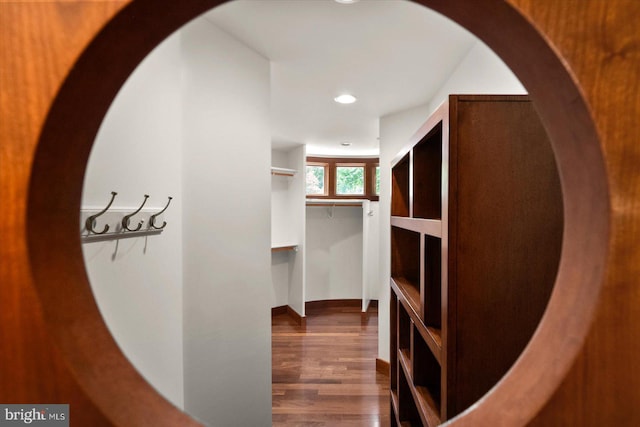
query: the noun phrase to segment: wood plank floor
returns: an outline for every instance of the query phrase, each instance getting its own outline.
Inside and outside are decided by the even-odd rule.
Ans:
[[[295,324],[288,314],[273,315],[272,326],[272,360],[273,426],[389,426],[389,377],[376,372],[375,363],[377,352],[377,313],[375,309],[366,322],[362,322],[359,307],[326,307],[319,310],[307,311],[306,331]]]

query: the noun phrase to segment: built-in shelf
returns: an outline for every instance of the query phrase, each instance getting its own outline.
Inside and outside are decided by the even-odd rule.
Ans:
[[[292,177],[296,175],[298,171],[297,170],[272,166],[271,169],[271,174],[275,176],[279,176]]]
[[[293,251],[297,251],[298,249],[298,245],[279,245],[277,246],[272,246],[271,248],[271,252],[276,252]]]
[[[391,280],[392,286],[397,293],[398,297],[404,305],[408,305],[408,311],[418,320],[420,316],[420,295],[419,288],[417,288],[403,277],[392,277]]]
[[[426,425],[431,427],[440,425],[440,419],[439,402],[436,402],[431,395],[426,387],[418,386],[411,390],[415,390],[414,395],[419,411],[423,418],[423,421]]]
[[[437,220],[392,216],[391,219],[391,225],[401,228],[429,235],[435,237],[442,237],[442,220]]]
[[[393,413],[395,416],[392,422],[395,421],[395,425],[402,425],[398,417],[399,412],[398,403],[397,391],[395,390],[391,390],[390,395],[391,393],[391,403],[393,411]]]
[[[441,425],[439,405],[440,406],[439,398],[433,396],[427,387],[423,386],[416,386],[414,374],[412,367],[412,362],[407,351],[400,350],[398,354],[399,363],[407,380],[407,385],[410,391],[416,406],[417,412],[421,419],[422,425],[430,427]]]
[[[451,95],[447,101],[430,117],[392,163],[391,228],[391,274],[390,345],[392,426],[401,424],[436,426],[454,417],[481,398],[511,367],[530,339],[546,307],[557,272],[562,244],[563,217],[561,187],[550,143],[533,105],[527,96],[493,95]]]
[[[392,188],[391,211],[392,216],[408,217],[410,212],[410,193],[409,189],[410,185],[410,154],[406,154],[392,169]]]
[[[420,319],[419,308],[415,301],[420,296],[416,294],[413,287],[402,284],[402,280],[398,282],[392,278],[391,285],[394,292],[394,296],[401,305],[396,311],[394,310],[392,314],[394,317],[397,316],[403,317],[405,312],[411,318],[416,329],[430,349],[437,361],[441,364],[442,342],[442,334],[441,329],[433,327],[426,327]],[[396,342],[395,348],[401,348]]]
[[[305,190],[305,171],[306,147],[302,145],[291,149],[280,149],[272,147],[271,154],[271,231],[271,307],[289,307],[289,313],[298,319],[304,319],[305,271],[305,211],[304,202],[306,197]]]
[[[442,120],[434,128],[413,147],[412,152],[412,183],[411,214],[412,218],[440,219],[442,214],[442,198],[441,194],[442,164]]]

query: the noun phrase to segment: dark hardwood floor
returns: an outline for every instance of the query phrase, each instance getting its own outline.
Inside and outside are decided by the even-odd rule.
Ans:
[[[272,362],[273,426],[389,426],[389,376],[376,372],[377,340],[377,312],[374,308],[367,321],[361,321],[360,307],[327,307],[307,309],[306,330],[297,325],[288,314],[279,314],[272,317]]]

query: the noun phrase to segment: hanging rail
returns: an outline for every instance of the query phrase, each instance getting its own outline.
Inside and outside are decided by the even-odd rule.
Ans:
[[[347,207],[362,207],[367,199],[306,199],[306,206],[331,207],[336,207],[340,206]]]

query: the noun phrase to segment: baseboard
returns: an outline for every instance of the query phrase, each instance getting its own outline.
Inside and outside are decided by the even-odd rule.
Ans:
[[[306,326],[306,318],[297,313],[294,309],[287,305],[286,308],[286,312],[301,328],[305,328]]]
[[[361,319],[362,323],[367,323],[369,320],[371,312],[374,311],[377,313],[378,309],[378,300],[370,300],[367,308],[366,311],[362,312],[361,315]]]
[[[362,299],[336,299],[334,300],[327,300],[307,301],[305,304],[305,312],[307,313],[316,311],[320,311],[326,308],[360,308],[362,304]]]
[[[332,300],[327,300],[307,301],[305,304],[305,311],[308,315],[311,312],[320,312],[326,308],[354,308],[361,309],[362,305],[362,299],[330,299]],[[370,300],[370,302],[367,311],[378,307],[378,300]]]
[[[309,301],[305,303],[305,310],[306,314],[318,314],[327,308],[352,308],[361,309],[362,303],[362,299],[337,299],[333,300],[327,300]],[[288,305],[284,305],[271,308],[271,315],[273,316],[287,314],[299,325],[302,327],[306,327],[306,317],[301,316],[292,308]],[[366,323],[369,319],[370,313],[372,309],[377,311],[378,305],[378,300],[370,300],[370,302],[366,312],[361,312],[361,320]]]
[[[390,363],[381,359],[377,358],[376,359],[376,371],[381,374],[388,376],[390,375]]]
[[[287,312],[287,307],[286,305],[282,305],[284,306],[272,307],[271,312],[272,317],[278,315],[286,314]]]
[[[271,312],[272,317],[280,315],[287,315],[297,324],[301,327],[306,327],[306,318],[301,316],[292,308],[288,305],[284,305],[282,306],[272,307]]]

